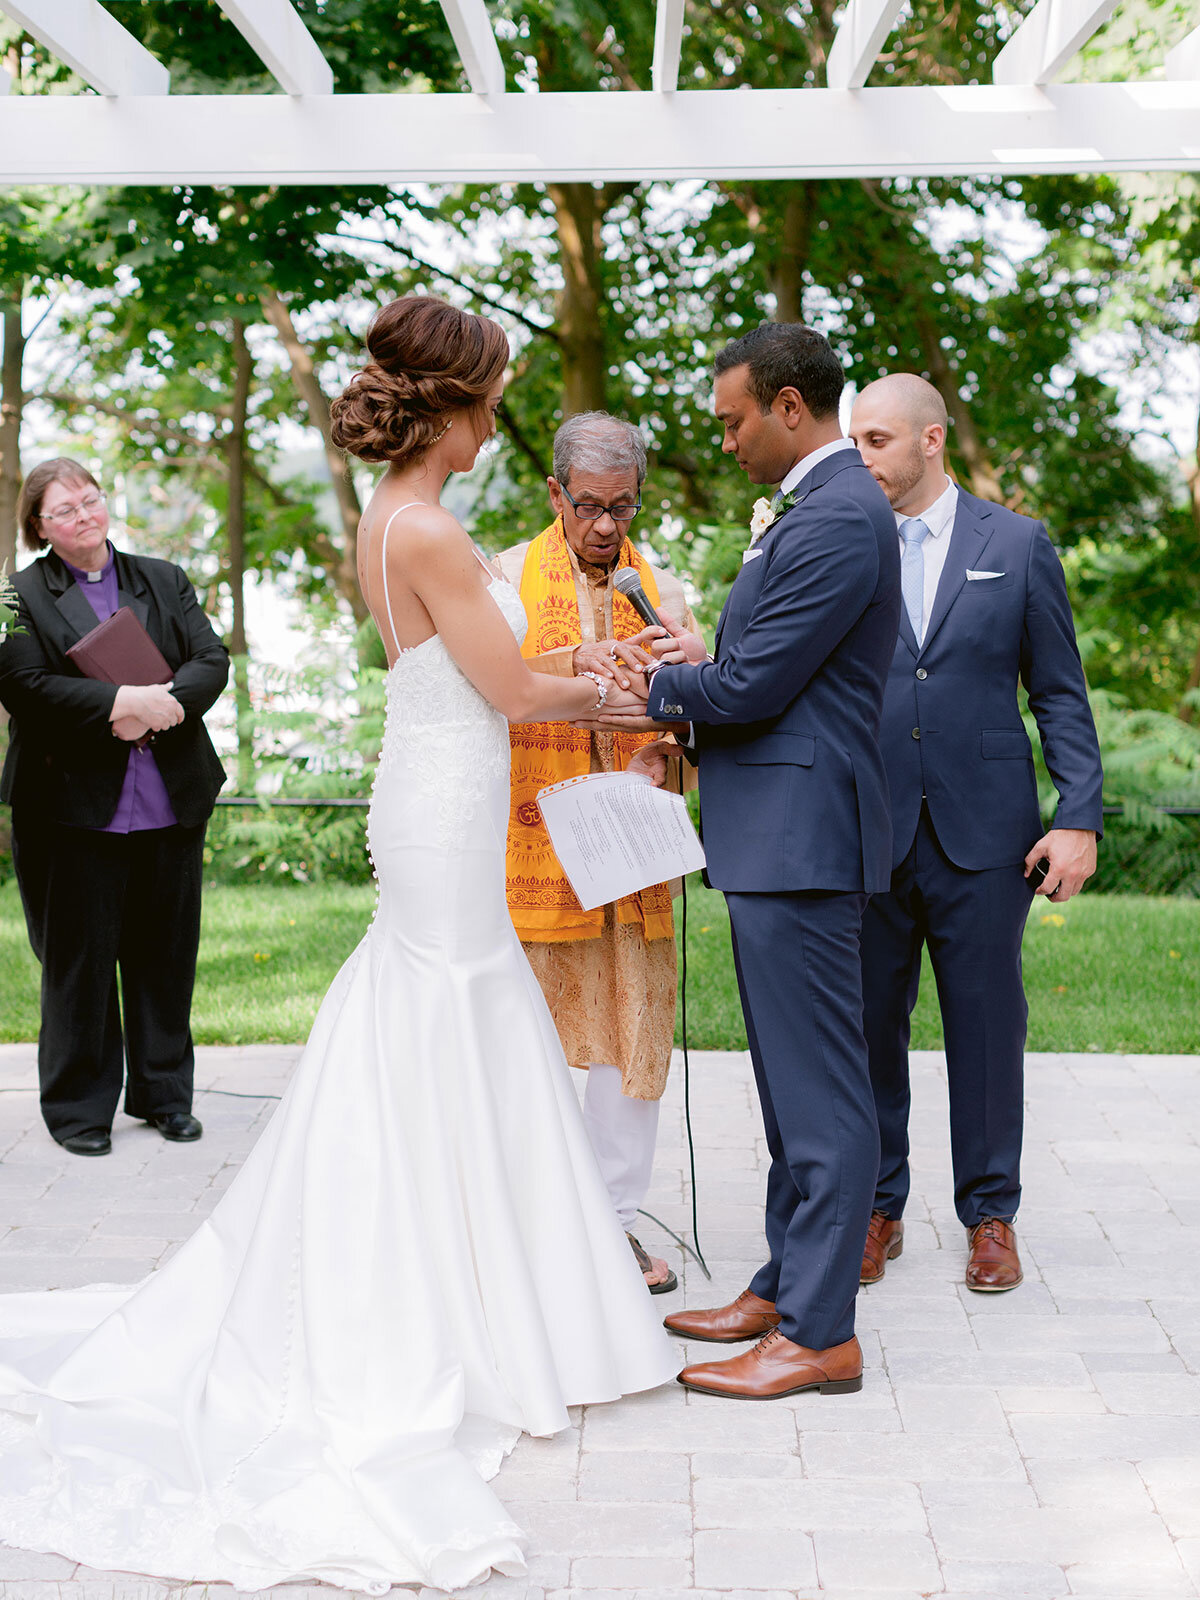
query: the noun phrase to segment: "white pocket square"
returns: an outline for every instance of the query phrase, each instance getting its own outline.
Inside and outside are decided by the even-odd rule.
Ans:
[[[760,548],[751,548],[743,552],[742,563],[744,565],[757,558],[761,557],[765,552]]]
[[[1003,571],[997,572],[966,569],[966,579],[970,581],[1000,578],[1006,575]]]

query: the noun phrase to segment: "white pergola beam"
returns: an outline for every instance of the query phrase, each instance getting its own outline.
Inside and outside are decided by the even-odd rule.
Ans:
[[[833,42],[827,62],[827,84],[830,89],[862,89],[883,45],[905,4],[905,0],[849,0]]]
[[[483,0],[439,0],[472,90],[477,94],[485,96],[502,95],[505,89],[505,71],[493,29]]]
[[[657,0],[655,34],[652,64],[652,87],[655,92],[672,93],[677,90],[681,55],[684,14],[684,0]]]
[[[332,94],[334,73],[290,0],[221,0],[221,7],[284,90],[292,96]]]
[[[1200,26],[1183,38],[1165,57],[1165,69],[1167,78],[1173,80],[1200,80]]]
[[[487,102],[464,94],[333,95],[300,100],[280,95],[106,99],[90,96],[11,95],[0,101],[0,184],[58,183],[199,184],[625,181],[750,177],[777,179],[1200,169],[1200,81],[1058,84],[1042,90],[985,86],[868,88],[852,93],[823,89],[682,92],[672,96],[626,92],[508,94]]]
[[[998,85],[1043,85],[1051,82],[1063,67],[1108,19],[1120,0],[1038,0],[1035,5],[997,55],[993,63],[993,82]]]
[[[0,0],[0,8],[56,57],[103,96],[165,96],[169,90],[169,72],[96,0]]]

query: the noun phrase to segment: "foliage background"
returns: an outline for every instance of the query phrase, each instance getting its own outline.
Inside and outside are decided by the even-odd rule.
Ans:
[[[504,449],[451,492],[482,544],[497,549],[542,527],[552,431],[569,411],[603,406],[638,420],[652,445],[640,539],[682,574],[710,627],[739,562],[749,493],[721,456],[708,410],[710,357],[726,339],[763,318],[804,318],[830,335],[854,384],[898,368],[924,372],[948,402],[954,474],[974,491],[1045,520],[1063,554],[1108,764],[1108,800],[1126,813],[1110,825],[1097,887],[1200,893],[1200,833],[1195,819],[1165,815],[1162,805],[1200,808],[1200,469],[1195,452],[1200,421],[1200,184],[1190,174],[868,181],[299,188],[41,189],[0,191],[0,562],[13,562],[13,513],[22,466],[54,451],[80,456],[108,486],[132,544],[184,563],[235,655],[235,684],[222,730],[238,795],[352,799],[367,794],[381,723],[381,657],[355,585],[355,535],[371,476],[345,463],[329,442],[329,401],[354,369],[371,309],[399,291],[425,289],[498,317],[513,341],[513,377],[501,415]],[[617,0],[493,0],[491,10],[511,84],[544,90],[636,91],[648,87],[654,8]],[[688,0],[681,84],[732,89],[820,83],[835,27],[833,0],[803,0],[787,9]],[[466,85],[436,0],[297,0],[345,92],[459,90]],[[359,880],[366,871],[361,810],[259,806],[223,809],[211,832],[211,875],[235,881]],[[207,0],[124,0],[119,17],[171,70],[175,92],[277,92],[255,55]],[[871,83],[977,82],[1030,0],[1002,7],[916,0],[874,67]],[[1194,21],[1183,0],[1126,0],[1066,75],[1148,77]],[[18,93],[79,92],[78,81],[13,24],[0,21],[0,57]],[[289,659],[268,658],[248,621],[269,595],[287,600]]]

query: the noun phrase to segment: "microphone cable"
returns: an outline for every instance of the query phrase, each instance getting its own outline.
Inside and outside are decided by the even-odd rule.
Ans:
[[[699,1242],[695,1147],[691,1116],[690,1083],[690,1066],[687,1011],[688,931],[686,874],[681,877],[681,931],[680,1010],[684,1085],[684,1104],[691,1193],[692,1245],[650,1212],[639,1207],[639,1214],[652,1221],[678,1244],[681,1250],[695,1259],[706,1279],[710,1282],[712,1277]],[[680,791],[682,795],[682,767],[680,773]]]

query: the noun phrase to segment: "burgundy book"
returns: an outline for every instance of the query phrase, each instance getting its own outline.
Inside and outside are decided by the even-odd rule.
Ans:
[[[118,685],[142,686],[169,683],[173,677],[172,670],[132,610],[127,607],[121,607],[67,650],[67,655],[85,676],[91,679]],[[145,749],[153,736],[147,733],[135,742],[136,749]]]
[[[86,677],[111,684],[141,686],[168,683],[174,678],[172,670],[132,610],[122,606],[111,616],[85,635],[67,651],[67,655]]]

